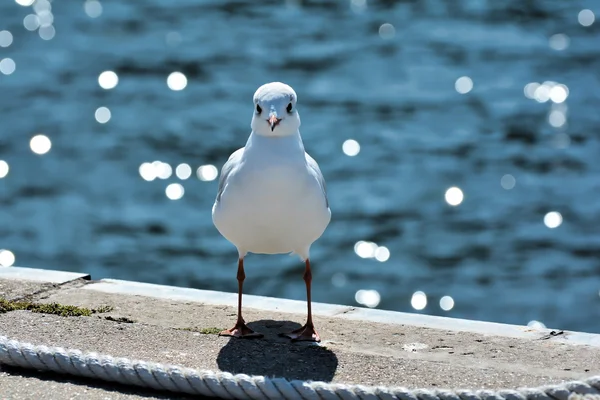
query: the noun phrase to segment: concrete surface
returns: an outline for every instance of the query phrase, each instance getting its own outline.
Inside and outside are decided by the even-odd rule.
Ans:
[[[90,278],[89,274],[85,274],[68,272],[15,267],[7,268],[0,267],[0,297],[9,300],[19,300],[39,292],[47,292],[55,288],[73,281]]]
[[[56,286],[51,283],[44,283],[27,281],[17,280],[8,280],[0,279],[0,297],[9,300],[17,300],[34,293],[50,290]]]
[[[313,315],[338,318],[364,322],[364,321],[389,324],[401,326],[406,325],[458,332],[467,332],[528,339],[537,339],[546,334],[539,331],[522,326],[480,321],[451,318],[412,313],[407,313],[321,303],[313,303]],[[133,295],[220,306],[237,304],[237,294],[160,285],[110,279],[106,279],[84,287],[85,289],[107,293]],[[244,295],[244,307],[257,309],[266,312],[281,312],[295,314],[304,314],[306,310],[306,302],[258,296]],[[565,332],[554,339],[558,341],[575,344],[587,344],[600,347],[600,335],[581,332]]]
[[[11,267],[9,268],[2,268],[0,272],[0,278],[7,280],[21,280],[57,284],[63,284],[78,279],[91,279],[89,274],[64,271],[46,270],[29,268],[15,267]]]
[[[40,286],[20,277],[4,277],[0,268],[0,293],[15,294],[39,302],[52,302],[96,308],[105,305],[114,307],[113,311],[88,317],[66,317],[17,311],[0,314],[0,334],[20,341],[73,348],[118,356],[205,369],[308,380],[399,386],[414,388],[513,388],[563,382],[600,374],[600,347],[597,335],[566,332],[553,336],[549,330],[540,331],[522,327],[451,319],[359,309],[352,307],[317,304],[315,322],[323,341],[320,345],[290,342],[276,334],[301,326],[305,318],[304,303],[248,296],[244,316],[252,328],[266,335],[263,339],[241,340],[200,333],[203,328],[228,328],[235,321],[235,295],[173,288],[118,281],[90,281],[74,276],[72,280]],[[79,398],[94,399],[133,399],[182,397],[94,381],[4,367],[0,371],[0,399],[45,399]]]

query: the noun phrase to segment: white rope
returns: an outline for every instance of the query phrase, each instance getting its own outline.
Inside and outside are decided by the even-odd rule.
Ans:
[[[361,385],[350,385],[303,381],[291,381],[281,378],[270,378],[261,376],[235,375],[225,372],[204,371],[170,365],[119,358],[93,353],[85,354],[78,350],[70,350],[58,347],[37,346],[0,336],[0,363],[13,366],[79,376],[179,393],[196,394],[226,399],[267,399],[288,400],[318,399],[353,400],[358,399],[375,400],[569,400],[584,395],[600,396],[600,376],[591,377],[583,381],[574,381],[559,385],[511,390],[439,390],[417,389],[413,390],[397,387],[369,387]]]

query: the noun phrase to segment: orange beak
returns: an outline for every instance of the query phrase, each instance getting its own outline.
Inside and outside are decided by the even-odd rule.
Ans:
[[[277,118],[277,114],[275,113],[271,113],[269,117],[268,122],[270,124],[271,130],[272,131],[274,130],[275,126],[277,126],[281,120],[282,119]]]

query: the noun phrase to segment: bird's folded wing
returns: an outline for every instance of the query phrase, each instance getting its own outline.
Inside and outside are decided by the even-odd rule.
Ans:
[[[318,182],[322,190],[323,194],[325,198],[326,206],[329,207],[329,205],[327,196],[326,185],[324,177],[320,170],[320,169],[316,161],[307,153],[305,153],[306,162],[311,172],[314,176]]]
[[[236,165],[238,165],[243,153],[244,149],[245,148],[241,148],[232,153],[228,160],[223,166],[221,170],[219,181],[218,190],[216,201],[220,201],[221,196],[224,190],[229,176],[234,169]]]

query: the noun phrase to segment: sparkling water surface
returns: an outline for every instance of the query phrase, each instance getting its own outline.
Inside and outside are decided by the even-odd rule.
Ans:
[[[149,0],[141,2],[116,1],[5,0],[0,3],[0,250],[0,264],[88,272],[96,279],[107,277],[235,292],[236,250],[212,227],[211,214],[220,168],[231,152],[245,144],[253,110],[251,96],[262,83],[279,80],[291,84],[298,94],[305,148],[317,159],[326,178],[333,218],[328,230],[312,249],[313,297],[316,301],[600,333],[600,98],[600,22],[600,3],[593,1],[514,0],[298,1]],[[304,300],[303,264],[291,256],[248,256],[245,293]]]

